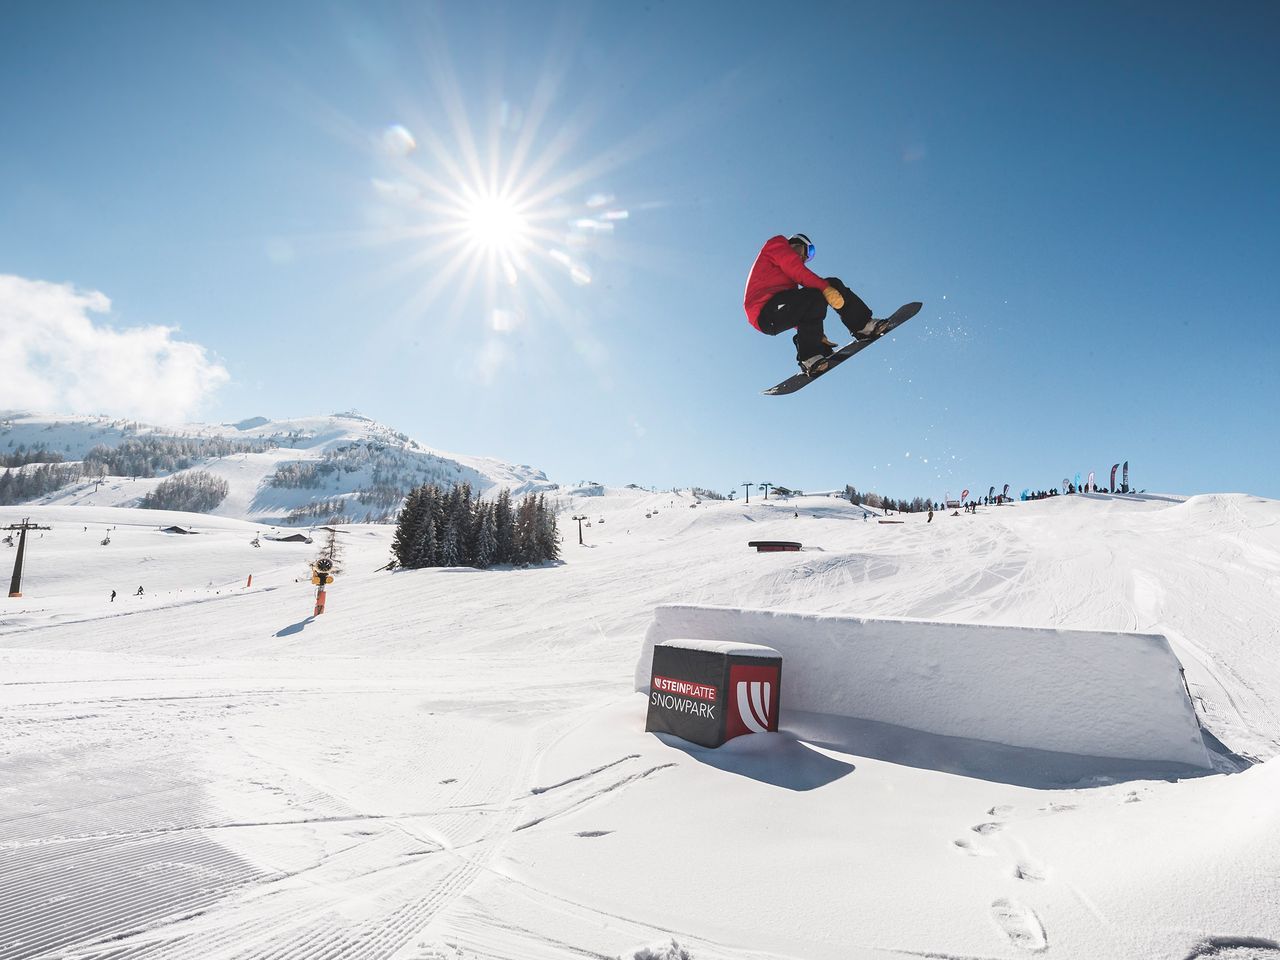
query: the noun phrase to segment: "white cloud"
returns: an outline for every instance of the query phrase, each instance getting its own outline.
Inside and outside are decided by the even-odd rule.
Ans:
[[[100,292],[78,290],[72,286],[0,274],[0,407],[58,412],[81,413],[99,412],[170,422],[188,418],[230,376],[199,344],[173,339],[176,327],[144,326],[119,329],[96,323],[90,315],[110,312],[110,300]]]

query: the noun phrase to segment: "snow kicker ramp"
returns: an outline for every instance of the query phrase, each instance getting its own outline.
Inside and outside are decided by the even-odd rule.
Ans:
[[[676,638],[747,642],[770,646],[782,653],[782,719],[791,710],[838,715],[886,723],[931,733],[1085,756],[1178,763],[1207,768],[1211,766],[1177,660],[1165,638],[1157,635],[858,618],[691,605],[659,605],[645,636],[635,678],[636,689],[648,691],[654,643]]]

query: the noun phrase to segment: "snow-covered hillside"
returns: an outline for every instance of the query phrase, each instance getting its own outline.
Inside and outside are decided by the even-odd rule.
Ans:
[[[136,506],[167,477],[199,470],[227,483],[227,495],[211,513],[265,523],[314,523],[337,519],[366,522],[390,519],[410,487],[427,481],[449,486],[465,482],[483,496],[503,486],[516,495],[557,489],[542,471],[489,458],[446,453],[425,446],[392,429],[354,413],[286,420],[258,418],[227,425],[189,424],[158,426],[102,417],[57,417],[12,413],[0,415],[0,457],[20,451],[46,451],[59,456],[64,465],[80,465],[101,446],[122,452],[138,449],[136,456],[122,455],[55,490],[27,500],[45,505]],[[99,469],[118,471],[98,477]],[[11,469],[34,470],[34,465]]]
[[[26,516],[53,529],[30,536],[23,598],[0,601],[0,958],[376,958],[426,960],[679,957],[672,940],[694,960],[1015,957],[1271,960],[1280,956],[1280,503],[1241,495],[1062,498],[886,524],[835,498],[729,502],[595,486],[562,495],[563,564],[533,569],[377,571],[389,559],[390,527],[343,526],[343,569],[317,618],[306,568],[318,546],[251,541],[259,526],[240,520],[96,506],[0,506],[0,526]],[[632,679],[656,605],[665,603],[1164,635],[1181,661],[1215,770],[1199,776],[787,709],[785,663],[781,733],[745,736],[715,751],[644,733],[646,699]],[[998,723],[1003,705],[977,669],[955,677]],[[758,554],[746,546],[754,539],[801,540],[804,552]],[[197,536],[162,534],[159,522],[191,524]],[[903,661],[904,675],[937,666]]]

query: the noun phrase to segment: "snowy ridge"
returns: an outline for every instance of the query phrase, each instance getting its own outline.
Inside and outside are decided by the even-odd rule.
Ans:
[[[96,446],[116,448],[131,440],[176,438],[231,441],[240,448],[228,455],[200,458],[187,467],[149,477],[107,476],[104,483],[88,477],[34,501],[48,505],[135,506],[167,476],[198,469],[227,482],[230,492],[213,514],[268,523],[307,524],[337,518],[348,521],[384,521],[392,517],[407,489],[425,481],[450,486],[466,481],[481,495],[490,495],[504,486],[517,496],[558,489],[542,471],[489,458],[446,453],[426,446],[368,418],[352,413],[278,420],[257,417],[235,424],[216,425],[195,423],[159,426],[103,417],[57,417],[18,413],[0,413],[0,454],[23,448],[41,448],[61,455],[66,463],[79,463]],[[307,486],[274,485],[281,471],[303,471]]]

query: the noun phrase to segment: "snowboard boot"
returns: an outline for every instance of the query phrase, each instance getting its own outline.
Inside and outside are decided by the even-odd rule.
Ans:
[[[837,344],[829,339],[824,334],[820,342],[819,347],[825,357],[829,357],[834,354],[838,346]],[[798,361],[801,360],[799,346],[799,334],[792,336],[792,341],[796,348]]]
[[[850,327],[850,332],[857,340],[862,341],[874,339],[882,333],[882,328],[885,322],[884,320],[872,318],[859,328],[855,329]]]
[[[823,372],[827,369],[830,355],[818,354],[806,359],[802,359],[798,361],[800,368],[805,375],[811,378]]]

